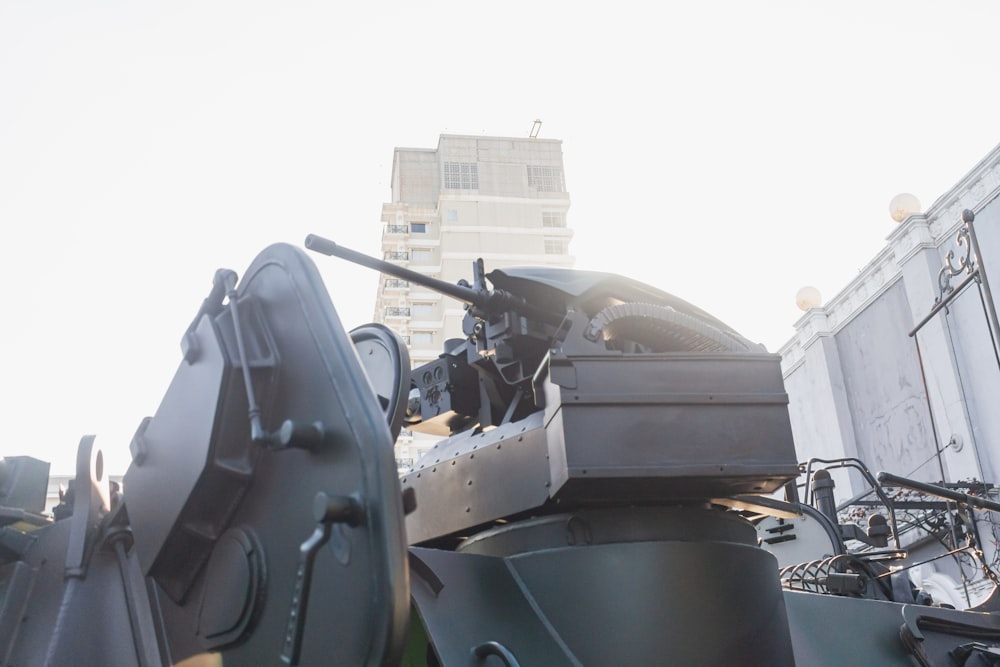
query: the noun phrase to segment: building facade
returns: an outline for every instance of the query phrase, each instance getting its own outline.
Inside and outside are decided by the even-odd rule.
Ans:
[[[441,135],[436,149],[395,148],[392,171],[392,200],[382,206],[382,257],[389,262],[452,284],[465,280],[472,281],[474,261],[482,257],[486,270],[525,265],[571,267],[574,260],[568,249],[573,235],[566,222],[570,201],[565,182],[561,141],[552,139]],[[384,274],[380,277],[374,319],[398,332],[407,343],[414,367],[437,358],[448,339],[462,337],[463,304],[428,288]],[[401,468],[409,466],[429,444],[404,433],[396,447]]]
[[[873,472],[884,471],[926,482],[958,483],[973,480],[996,484],[1000,463],[1000,413],[993,404],[1000,391],[1000,356],[991,320],[994,307],[988,285],[1000,285],[1000,150],[999,146],[924,212],[910,215],[888,236],[886,245],[848,286],[822,306],[808,310],[796,325],[796,335],[780,350],[796,447],[800,461],[852,457],[863,461]],[[843,499],[867,489],[861,475],[855,474],[838,479],[838,496]],[[975,213],[972,233],[962,219],[966,209]],[[973,237],[978,241],[979,253],[971,252]]]

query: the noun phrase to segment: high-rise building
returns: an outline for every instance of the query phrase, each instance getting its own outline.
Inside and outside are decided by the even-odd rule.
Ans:
[[[570,200],[565,185],[561,141],[552,139],[441,135],[436,149],[395,148],[392,171],[392,201],[383,205],[381,219],[383,226],[382,248],[384,260],[450,283],[473,279],[473,262],[482,257],[487,271],[510,266],[572,266],[574,258],[568,253],[572,232],[566,224]],[[414,367],[437,358],[448,339],[462,337],[463,304],[421,286],[385,274],[381,275],[374,318],[398,332],[407,341]],[[418,447],[403,437],[396,451],[404,467],[419,454]]]

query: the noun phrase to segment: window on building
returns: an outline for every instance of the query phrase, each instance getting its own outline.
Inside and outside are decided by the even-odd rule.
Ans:
[[[443,164],[444,172],[444,189],[474,190],[479,188],[478,177],[478,166],[476,163],[454,162],[446,162]]]
[[[426,347],[434,345],[434,336],[433,332],[427,331],[412,331],[410,337],[411,345],[415,347]]]
[[[542,227],[559,228],[564,228],[566,225],[566,218],[565,213],[558,211],[542,211]]]
[[[433,251],[430,249],[413,248],[410,252],[410,258],[412,262],[419,263],[431,263],[433,259]]]
[[[422,222],[411,222],[409,226],[409,231],[412,233],[427,233],[427,224]]]
[[[415,319],[429,319],[434,317],[434,303],[419,302],[415,302],[411,304],[411,316]]]
[[[540,192],[564,192],[562,169],[558,167],[546,166],[537,166],[527,165],[528,186],[535,189]]]
[[[566,240],[560,239],[545,239],[545,254],[566,254],[568,249],[568,244]]]

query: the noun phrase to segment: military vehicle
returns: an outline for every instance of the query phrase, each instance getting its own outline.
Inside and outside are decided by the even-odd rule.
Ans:
[[[412,369],[403,339],[378,323],[345,331],[310,254],[290,244],[276,244],[261,252],[242,276],[222,269],[181,339],[182,359],[156,413],[140,422],[130,445],[132,461],[121,485],[110,484],[93,436],[80,440],[75,479],[51,513],[44,508],[47,465],[30,457],[9,457],[0,462],[0,654],[5,665],[404,665],[409,666],[516,665],[1000,665],[1000,625],[995,595],[961,610],[941,604],[909,579],[894,503],[885,488],[910,489],[946,515],[954,545],[982,554],[974,516],[1000,508],[976,489],[958,489],[869,473],[860,461],[796,461],[779,358],[677,296],[618,275],[548,268],[486,270],[480,259],[470,281],[451,285],[310,235],[304,247],[426,286],[465,303],[464,338],[449,340],[437,360]],[[829,468],[855,466],[870,477],[877,507],[865,530],[847,520],[832,499]],[[392,448],[401,429],[440,436],[433,449],[400,477]]]

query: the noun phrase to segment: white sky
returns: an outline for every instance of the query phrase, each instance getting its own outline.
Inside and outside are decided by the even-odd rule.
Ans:
[[[892,227],[887,202],[900,191],[913,192],[927,208],[999,142],[996,39],[1000,5],[993,2],[771,2],[641,3],[501,2],[94,2],[3,0],[0,7],[0,279],[4,309],[0,338],[4,361],[0,387],[1,455],[29,454],[53,461],[53,472],[71,472],[79,436],[96,432],[112,473],[125,471],[129,438],[142,417],[153,414],[180,358],[179,340],[221,266],[242,272],[257,252],[274,241],[300,243],[312,231],[369,254],[379,253],[381,203],[389,200],[393,147],[435,147],[439,133],[526,136],[535,117],[544,120],[540,136],[562,139],[577,267],[622,273],[682,296],[775,351],[793,334],[795,291],[810,283],[832,298],[882,246]],[[374,273],[315,256],[347,328],[371,321],[376,282]]]

